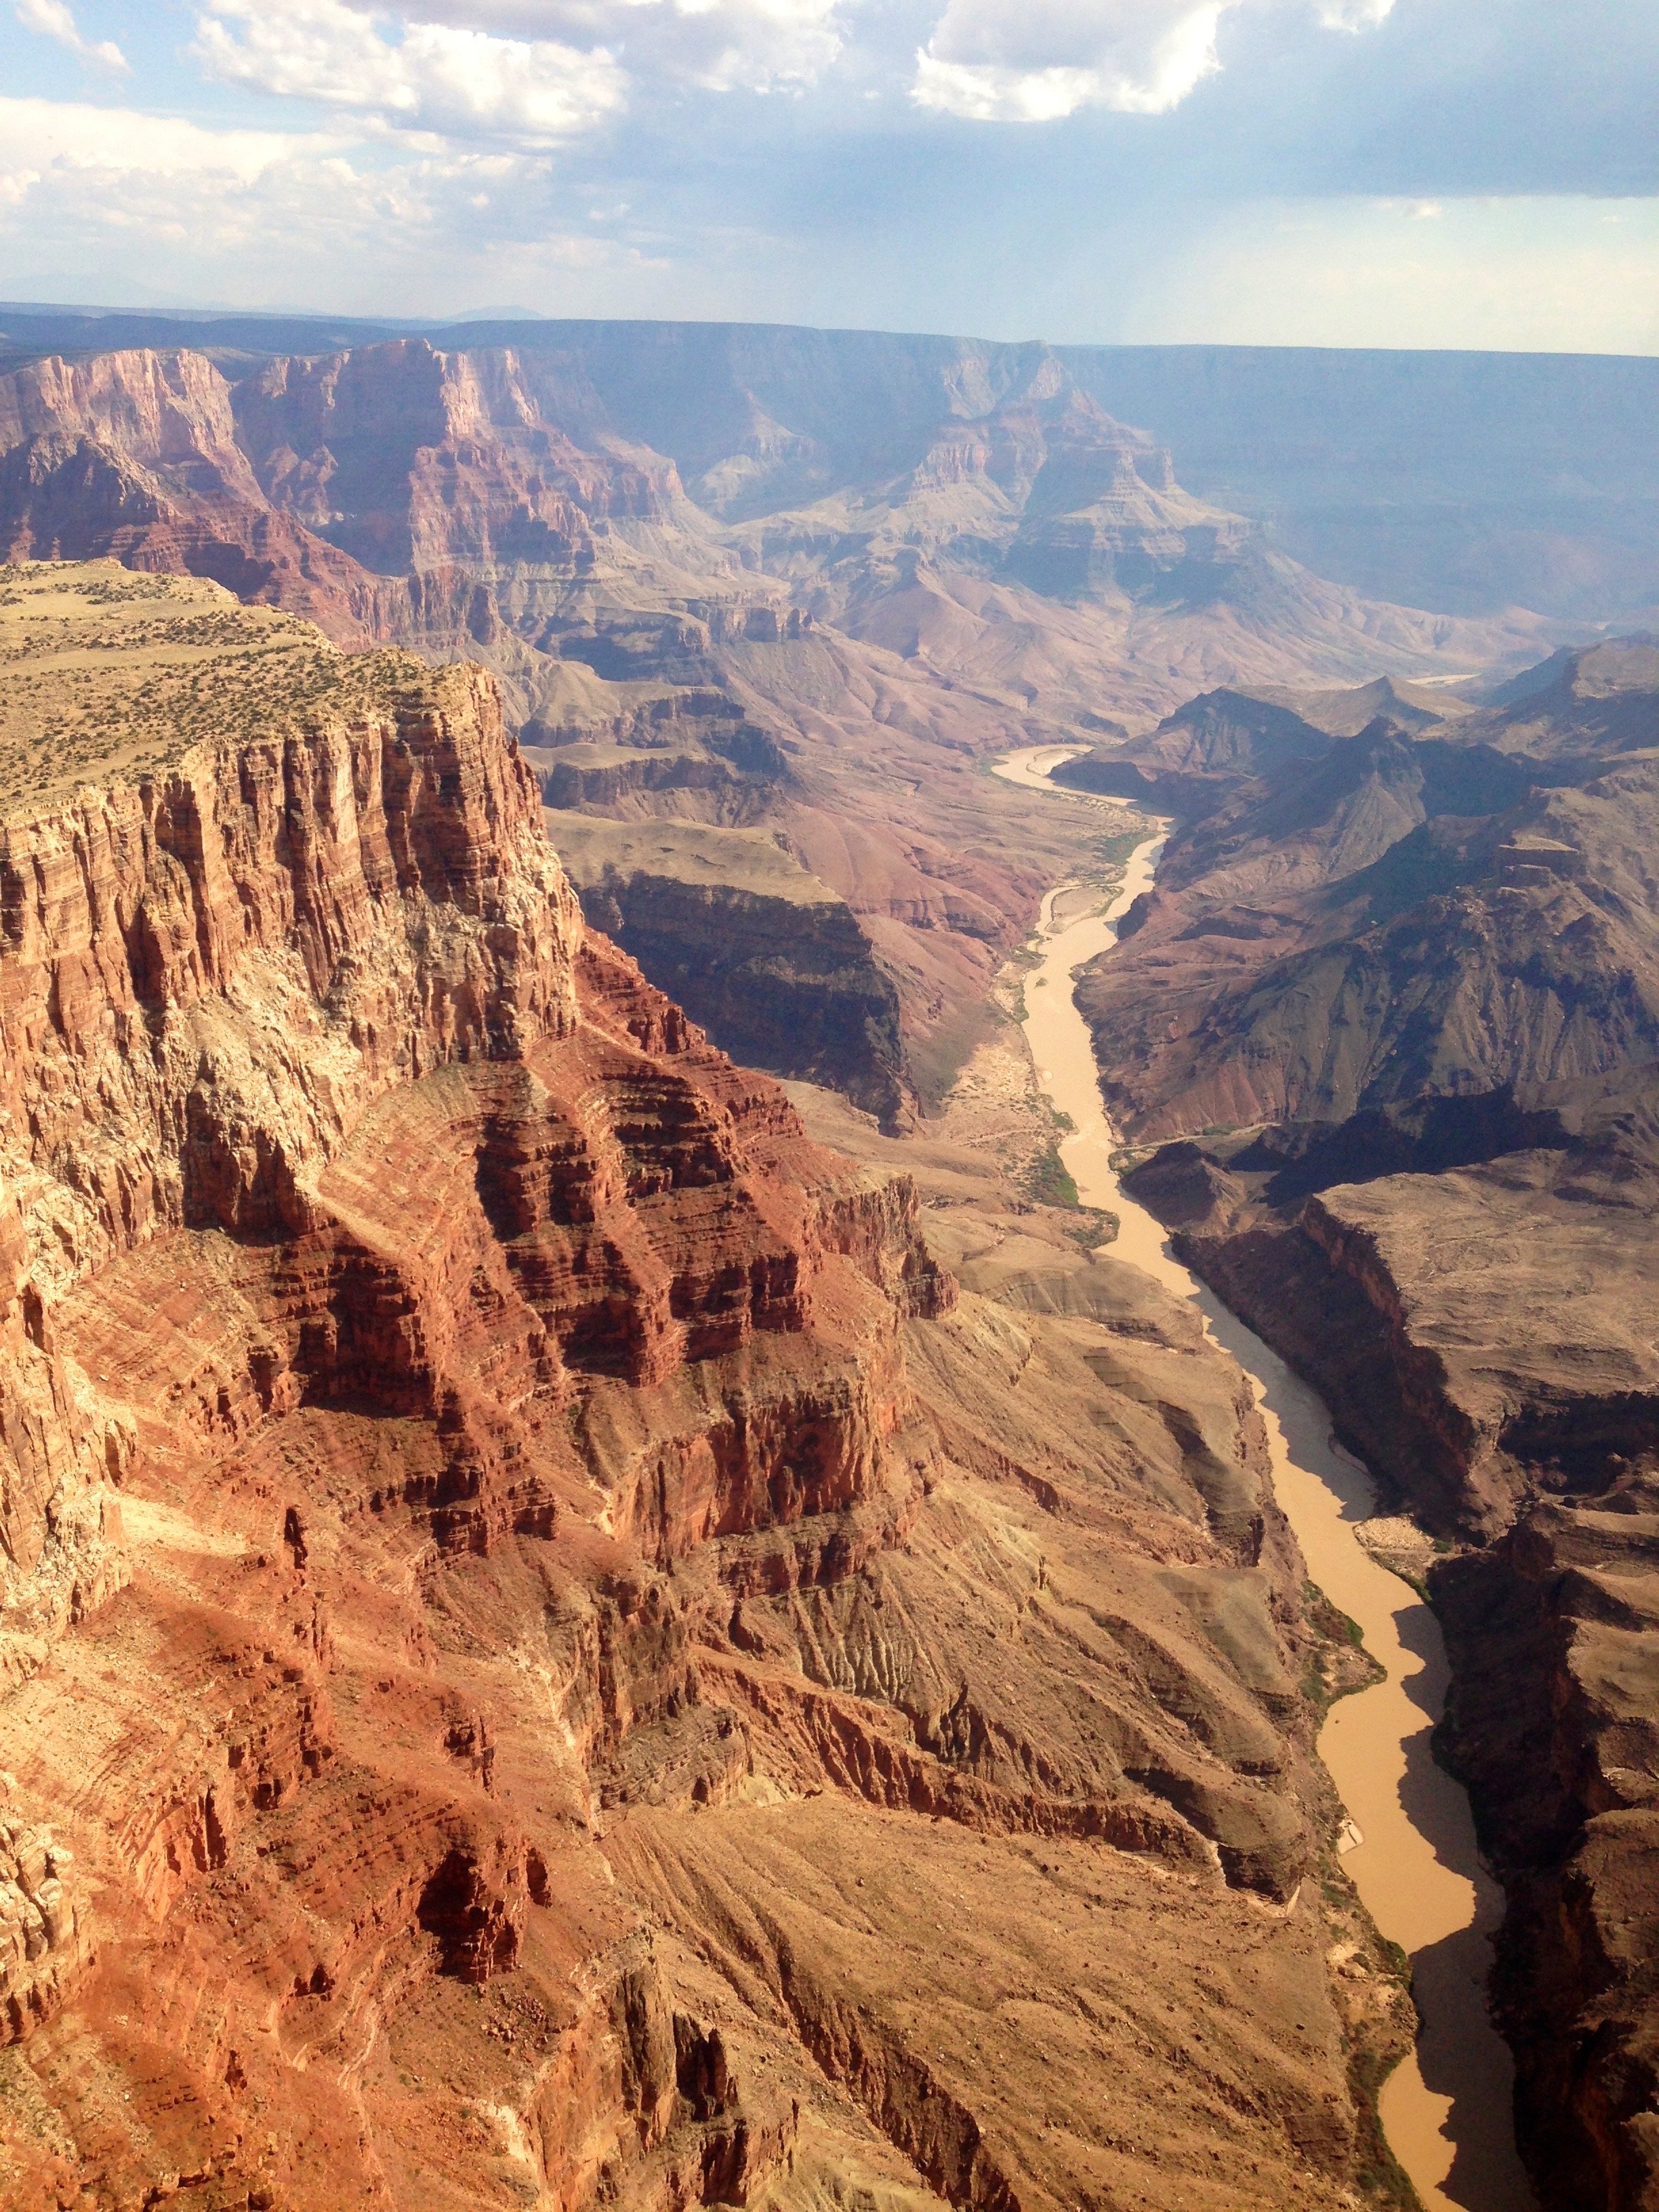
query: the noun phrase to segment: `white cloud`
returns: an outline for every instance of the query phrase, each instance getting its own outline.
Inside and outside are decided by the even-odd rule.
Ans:
[[[420,221],[419,192],[410,193],[404,178],[372,179],[356,168],[337,142],[321,135],[209,129],[185,120],[82,104],[0,98],[0,225],[7,234],[8,262],[65,276],[76,262],[120,269],[127,282],[148,280],[166,295],[180,264],[222,266],[270,252],[270,240],[304,235],[308,255],[345,251],[376,211],[383,221]]]
[[[1320,21],[1325,27],[1357,33],[1381,23],[1391,12],[1395,0],[1317,0],[1316,11]]]
[[[476,27],[502,36],[520,36],[532,31],[570,40],[599,40],[623,55],[632,71],[690,82],[707,89],[770,91],[809,84],[836,60],[844,46],[839,11],[843,0],[395,0],[408,13],[417,4],[423,20]]]
[[[337,133],[219,130],[129,109],[0,96],[0,227],[9,282],[32,296],[266,307],[284,300],[337,313],[410,314],[453,311],[458,283],[479,298],[562,296],[570,281],[602,282],[645,265],[638,250],[574,218],[567,229],[548,197],[545,161],[534,153],[428,145],[391,135],[367,141],[346,122]]]
[[[1058,119],[1090,106],[1140,113],[1163,113],[1180,103],[1205,76],[1218,67],[1214,41],[1220,16],[1239,0],[951,0],[920,54],[912,95],[918,105],[975,120],[1035,122]]]
[[[85,60],[117,71],[127,71],[129,65],[120,48],[112,40],[88,41],[80,32],[66,0],[15,0],[15,15],[24,27],[54,39]]]
[[[193,54],[208,73],[222,80],[378,116],[393,125],[465,138],[480,137],[530,147],[546,147],[594,128],[624,106],[628,80],[611,53],[603,46],[584,50],[555,40],[505,39],[473,27],[422,21],[402,24],[395,43],[380,34],[385,17],[360,12],[337,0],[210,0],[210,12],[199,17]]]
[[[89,104],[0,97],[0,178],[25,172],[39,176],[144,175],[163,179],[209,176],[242,185],[252,182],[273,167],[338,149],[338,140],[320,135],[210,129],[184,119]]]
[[[303,260],[398,224],[425,238],[458,198],[520,165],[510,156],[410,160],[376,169],[337,136],[209,129],[185,120],[81,104],[0,98],[0,198],[18,248],[50,252],[53,238],[150,240],[176,249],[185,243],[198,267],[254,250],[266,255],[274,239],[293,240]]]
[[[708,88],[765,90],[811,82],[838,57],[843,41],[836,18],[836,0],[672,0],[672,7],[652,10],[671,27],[655,31],[659,46],[678,49],[696,81]],[[694,51],[697,45],[706,50],[701,58]]]
[[[948,0],[926,46],[918,52],[911,96],[918,106],[975,121],[1042,122],[1060,119],[1088,106],[1146,114],[1164,113],[1182,103],[1204,77],[1220,68],[1216,43],[1221,17],[1243,0]],[[1356,33],[1380,23],[1390,12],[1395,0],[1313,0],[1323,27]]]

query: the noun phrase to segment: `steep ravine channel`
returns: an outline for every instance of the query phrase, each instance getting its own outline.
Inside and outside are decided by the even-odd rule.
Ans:
[[[1368,1472],[1334,1443],[1323,1401],[1206,1286],[1170,1256],[1161,1224],[1122,1193],[1110,1164],[1115,1139],[1103,1109],[1089,1031],[1073,1000],[1075,970],[1116,941],[1116,918],[1153,878],[1162,841],[1152,838],[1133,854],[1121,889],[1106,908],[1068,921],[1056,914],[1063,885],[1043,900],[1042,963],[1027,976],[1025,1030],[1045,1092],[1075,1127],[1060,1149],[1084,1203],[1109,1209],[1121,1221],[1115,1251],[1200,1309],[1209,1333],[1250,1375],[1269,1437],[1276,1490],[1316,1582],[1362,1629],[1365,1647],[1387,1670],[1386,1680],[1334,1705],[1318,1743],[1349,1816],[1346,1865],[1380,1929],[1409,1954],[1423,2025],[1418,2048],[1385,2083],[1379,2106],[1387,2138],[1430,2212],[1528,2212],[1536,2204],[1514,2147],[1511,2057],[1490,2019],[1484,1988],[1503,1899],[1480,1859],[1466,1793],[1431,1758],[1431,1733],[1442,1711],[1449,1674],[1440,1626],[1411,1586],[1376,1562],[1354,1532],[1377,1508]],[[1005,779],[1072,799],[1047,778],[1069,749],[1048,746],[1013,753],[997,765]]]

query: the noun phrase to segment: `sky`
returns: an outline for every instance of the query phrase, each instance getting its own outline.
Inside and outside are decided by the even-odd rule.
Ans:
[[[296,310],[426,319],[497,312],[781,321],[1095,342],[1420,346],[1659,354],[1659,0],[0,0],[0,298],[136,307]]]

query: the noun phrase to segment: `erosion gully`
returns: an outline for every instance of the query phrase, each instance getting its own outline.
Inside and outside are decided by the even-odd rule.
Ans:
[[[1514,2146],[1510,2054],[1492,2022],[1484,1990],[1503,1896],[1480,1859],[1466,1793],[1431,1758],[1431,1732],[1443,1709],[1449,1670],[1439,1624],[1411,1586],[1373,1559],[1354,1531],[1378,1509],[1369,1473],[1335,1442],[1324,1402],[1201,1282],[1171,1256],[1162,1225],[1122,1192],[1110,1163],[1115,1139],[1103,1110],[1089,1030],[1073,1000],[1074,971],[1116,942],[1118,918],[1153,879],[1163,840],[1154,836],[1135,849],[1119,892],[1104,908],[1066,920],[1061,884],[1044,897],[1039,928],[1042,962],[1027,978],[1025,1030],[1044,1091],[1075,1127],[1060,1149],[1084,1203],[1112,1211],[1121,1224],[1113,1250],[1200,1310],[1207,1333],[1249,1376],[1268,1435],[1275,1488],[1315,1582],[1357,1625],[1387,1680],[1336,1702],[1324,1722],[1318,1747],[1347,1813],[1343,1862],[1380,1930],[1409,1954],[1422,2025],[1417,2047],[1383,2085],[1379,2112],[1389,2144],[1430,2212],[1532,2212],[1536,2204]],[[996,765],[1005,780],[1076,802],[1080,797],[1049,782],[1049,771],[1076,749],[1048,745],[1012,753]]]

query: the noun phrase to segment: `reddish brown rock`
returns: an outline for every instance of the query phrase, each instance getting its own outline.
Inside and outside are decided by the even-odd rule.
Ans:
[[[252,325],[212,358],[169,340],[78,359],[26,358],[0,380],[0,548],[15,557],[111,555],[133,567],[214,577],[248,602],[294,609],[345,644],[399,641],[432,658],[484,659],[502,681],[513,726],[536,738],[635,734],[642,711],[710,696],[759,729],[787,774],[750,776],[740,793],[711,787],[703,761],[582,779],[596,805],[612,782],[627,811],[764,823],[846,907],[859,955],[835,960],[825,993],[822,948],[805,947],[801,1012],[824,1033],[805,1052],[738,1012],[754,974],[706,973],[707,915],[658,890],[622,929],[657,982],[694,1002],[720,1042],[782,1074],[836,1081],[890,1121],[935,1107],[981,1037],[995,970],[1030,927],[1043,889],[1100,861],[1085,814],[986,785],[984,762],[1012,746],[1088,738],[1164,713],[1201,683],[1328,682],[1474,666],[1530,650],[1536,618],[1469,623],[1364,601],[1267,550],[1253,526],[1191,496],[1152,437],[1112,418],[1048,348],[813,337],[799,335],[548,323],[459,345],[416,336],[265,353]],[[741,938],[752,917],[739,897],[713,914],[715,937]]]
[[[8,726],[42,795],[4,818],[6,1326],[7,1686],[0,1700],[0,1940],[8,2003],[0,2181],[8,2202],[273,2206],[660,2205],[874,2192],[896,2203],[1138,2203],[1338,2212],[1365,2160],[1360,2058],[1398,2044],[1401,1995],[1362,1924],[1334,1979],[1319,1855],[1334,1816],[1298,1681],[1317,1649],[1240,1377],[1165,1315],[1120,1340],[1103,1322],[958,1295],[921,1240],[916,1188],[819,1146],[775,1085],[734,1066],[580,918],[484,676],[274,647],[270,622],[132,580],[155,655],[195,651],[171,623],[222,622],[214,698],[166,742],[121,734],[63,650],[67,792],[21,706]],[[37,570],[11,587],[97,605],[128,586]]]

